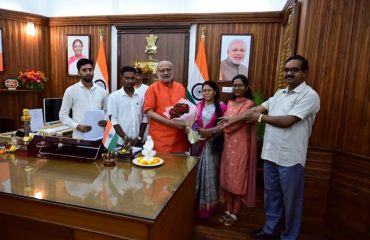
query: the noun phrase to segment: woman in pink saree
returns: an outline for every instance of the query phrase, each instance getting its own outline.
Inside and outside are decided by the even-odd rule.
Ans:
[[[219,201],[218,194],[219,184],[218,186],[219,166],[223,140],[222,131],[217,126],[218,119],[223,116],[227,105],[219,100],[220,94],[217,85],[214,81],[209,80],[203,83],[202,88],[203,100],[197,104],[197,118],[195,123],[196,129],[202,138],[196,146],[198,147],[195,151],[195,155],[200,155],[200,161],[198,167],[196,186],[196,208],[198,217],[203,219],[210,218],[212,213],[217,209]]]
[[[256,176],[256,139],[255,124],[250,125],[243,122],[236,122],[223,127],[225,140],[221,158],[220,175],[220,183],[225,195],[225,201],[226,211],[219,219],[224,225],[229,226],[233,225],[237,220],[239,214],[243,203],[247,206],[255,206]],[[237,75],[232,79],[233,95],[227,106],[227,110],[224,115],[225,119],[230,118],[244,112],[255,105],[249,85],[249,81],[247,77],[243,75]]]

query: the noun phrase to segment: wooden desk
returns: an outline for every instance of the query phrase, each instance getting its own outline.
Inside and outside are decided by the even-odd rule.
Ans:
[[[111,240],[122,239],[191,239],[194,228],[195,183],[197,159],[192,157],[177,156],[166,154],[159,154],[165,161],[164,165],[156,168],[140,168],[133,165],[129,162],[118,162],[116,167],[109,168],[103,167],[102,162],[84,163],[63,160],[47,159],[23,158],[13,155],[0,155],[0,233],[1,239],[46,239],[50,240],[59,239],[86,239],[90,240],[97,239]]]

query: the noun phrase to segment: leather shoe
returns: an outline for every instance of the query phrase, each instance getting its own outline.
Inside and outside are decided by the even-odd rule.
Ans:
[[[271,240],[280,239],[280,237],[275,235],[265,233],[262,228],[257,230],[253,231],[250,233],[250,237],[254,239],[264,239],[268,240],[267,239]]]

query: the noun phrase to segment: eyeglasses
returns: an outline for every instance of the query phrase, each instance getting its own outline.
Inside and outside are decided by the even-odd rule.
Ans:
[[[299,72],[300,71],[302,70],[299,68],[294,67],[292,68],[284,68],[283,70],[285,74],[288,74],[290,72],[293,74],[295,74]]]
[[[164,69],[158,69],[158,72],[163,73],[167,71],[167,72],[171,72],[173,70],[170,68],[166,68]]]
[[[215,90],[211,89],[202,89],[202,92],[213,92]]]
[[[246,86],[242,84],[234,84],[233,83],[232,88],[243,88]]]

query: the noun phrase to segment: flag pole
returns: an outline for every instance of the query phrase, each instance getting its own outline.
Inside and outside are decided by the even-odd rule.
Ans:
[[[206,34],[205,30],[207,29],[203,26],[202,28],[201,26],[201,38],[205,39]]]
[[[194,66],[193,71],[191,75],[188,80],[188,84],[186,94],[188,100],[194,103],[195,103],[202,100],[203,99],[202,92],[202,85],[204,82],[209,80],[208,70],[205,49],[205,44],[206,28],[201,26],[200,30],[201,34],[197,52]]]
[[[102,27],[101,26],[98,30],[99,34],[99,45],[97,59],[95,66],[94,73],[94,77],[93,79],[94,83],[97,83],[104,88],[109,92],[109,76],[105,52],[104,42],[103,33],[104,32]]]

